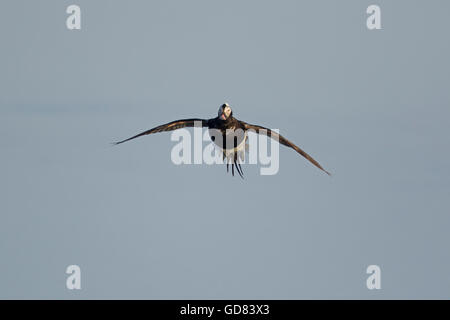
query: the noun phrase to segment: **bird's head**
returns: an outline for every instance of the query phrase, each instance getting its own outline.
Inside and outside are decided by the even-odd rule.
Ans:
[[[227,104],[229,103],[223,103],[225,104],[221,105],[218,111],[218,116],[220,119],[225,121],[226,120],[232,116],[232,112],[231,107]]]

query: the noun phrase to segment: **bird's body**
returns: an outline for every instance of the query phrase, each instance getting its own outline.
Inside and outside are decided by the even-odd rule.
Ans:
[[[276,132],[264,127],[256,125],[252,125],[234,118],[230,106],[225,103],[219,109],[218,116],[209,120],[195,118],[178,120],[164,124],[143,132],[132,137],[115,143],[120,144],[138,137],[159,132],[170,131],[186,127],[193,127],[199,125],[208,128],[212,141],[222,150],[224,159],[227,158],[227,172],[231,161],[233,176],[235,167],[240,176],[243,177],[242,169],[239,160],[243,160],[242,156],[246,149],[247,131],[253,131],[259,134],[263,134],[275,139],[280,143],[293,149],[304,157],[317,167],[329,175],[330,173],[323,169],[320,164],[304,151],[288,140]]]

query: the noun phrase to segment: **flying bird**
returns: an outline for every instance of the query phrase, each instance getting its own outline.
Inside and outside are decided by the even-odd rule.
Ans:
[[[218,110],[218,116],[208,120],[196,118],[184,119],[173,121],[153,128],[121,141],[113,143],[117,145],[142,136],[165,131],[172,131],[180,128],[189,127],[200,125],[209,129],[211,140],[222,150],[224,159],[227,158],[227,173],[229,170],[229,165],[231,161],[232,174],[234,177],[234,168],[243,179],[243,172],[239,161],[245,151],[247,136],[247,132],[253,131],[259,134],[266,135],[271,138],[277,140],[282,144],[293,149],[321,170],[330,175],[319,163],[308,154],[297,146],[276,132],[268,128],[262,126],[250,124],[239,120],[233,117],[232,109],[228,103],[223,103]]]

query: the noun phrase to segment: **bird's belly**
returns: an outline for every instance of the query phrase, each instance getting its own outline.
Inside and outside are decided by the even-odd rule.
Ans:
[[[231,130],[209,129],[209,134],[212,140],[220,149],[230,151],[235,151],[240,150],[244,148],[247,137],[246,133],[243,129]]]

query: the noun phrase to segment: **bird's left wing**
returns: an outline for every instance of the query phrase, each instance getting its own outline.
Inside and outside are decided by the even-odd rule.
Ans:
[[[136,135],[127,139],[117,142],[113,143],[117,145],[144,135],[146,135],[161,132],[168,131],[172,131],[180,128],[187,127],[193,127],[197,123],[201,124],[202,127],[207,127],[208,125],[208,120],[200,119],[192,118],[194,119],[183,119],[170,122],[153,128]]]
[[[268,128],[256,125],[249,124],[241,121],[241,125],[242,124],[246,130],[253,130],[257,132],[255,133],[267,135],[273,139],[278,140],[280,143],[293,149],[299,153],[317,167],[329,175],[332,175],[327,171],[314,159],[308,154],[293,143],[288,140],[276,132]]]

